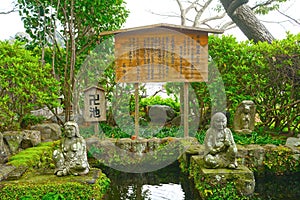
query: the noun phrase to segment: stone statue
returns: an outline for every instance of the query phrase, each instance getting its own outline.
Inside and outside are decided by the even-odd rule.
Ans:
[[[207,130],[204,142],[205,146],[204,158],[205,168],[228,168],[235,169],[238,165],[236,160],[237,150],[232,134],[231,130],[228,128],[226,128],[227,120],[226,116],[223,113],[219,112],[212,116],[210,128]]]
[[[248,100],[244,100],[237,108],[234,119],[234,131],[238,133],[244,133],[248,134],[252,132],[254,130],[255,120],[255,106],[253,101]]]
[[[64,176],[69,174],[76,175],[83,175],[89,173],[89,165],[87,160],[86,143],[83,137],[79,133],[79,128],[77,122],[69,121],[64,124],[64,129],[65,137],[61,140],[61,144],[60,149],[53,151],[53,159],[56,165],[55,174],[58,176]]]

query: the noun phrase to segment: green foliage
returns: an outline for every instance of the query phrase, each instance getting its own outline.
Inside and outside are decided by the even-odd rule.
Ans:
[[[159,130],[159,132],[154,134],[154,137],[160,138],[171,137],[175,137],[179,138],[184,136],[183,129],[178,127],[163,127],[163,128]]]
[[[47,106],[51,109],[59,105],[57,101],[59,88],[58,83],[51,75],[51,66],[47,64],[42,66],[39,61],[39,57],[34,55],[31,51],[25,50],[22,43],[17,42],[10,44],[6,41],[4,42],[0,42],[0,108],[0,131],[11,129],[15,129],[19,127],[21,122],[25,115],[29,114],[31,110]]]
[[[300,34],[296,35],[288,34],[286,39],[275,41],[271,44],[265,42],[255,44],[250,41],[238,42],[233,36],[224,36],[218,37],[214,36],[210,36],[209,41],[209,54],[212,58],[209,67],[209,79],[207,83],[193,83],[192,85],[197,97],[199,103],[200,117],[200,129],[205,129],[210,119],[211,113],[218,111],[228,111],[232,117],[228,124],[231,126],[233,117],[238,104],[244,100],[251,100],[255,103],[258,116],[261,122],[256,125],[260,127],[267,127],[272,130],[278,132],[286,131],[291,133],[295,133],[300,130],[300,120],[299,116],[300,110],[299,102],[300,76],[299,59],[300,45],[299,47]],[[225,101],[226,108],[222,107]],[[226,91],[222,90],[223,86]]]
[[[268,144],[272,144],[276,145],[285,144],[286,141],[282,139],[279,139],[271,137],[270,134],[266,133],[262,133],[252,132],[252,133],[248,135],[249,134],[242,135],[244,134],[233,133],[234,141],[235,139],[236,144],[246,145],[247,144],[261,144],[259,145]]]
[[[270,148],[266,151],[265,158],[263,162],[266,171],[269,172],[275,173],[279,175],[285,174],[289,172],[299,172],[300,170],[300,164],[298,160],[295,156],[291,149],[288,148],[283,146],[280,146],[275,149],[276,148]]]
[[[35,125],[41,123],[45,120],[45,117],[41,116],[37,116],[29,114],[26,114],[22,119],[21,123],[21,127],[23,128],[27,128],[33,125]]]
[[[26,31],[32,39],[32,43],[27,46],[30,47],[40,46],[41,62],[47,62],[52,64],[52,71],[56,78],[61,80],[62,92],[65,98],[63,103],[65,107],[68,120],[69,110],[72,106],[75,111],[79,100],[73,93],[79,83],[75,83],[77,73],[89,54],[102,42],[106,40],[106,37],[100,37],[100,33],[104,31],[109,31],[119,29],[124,22],[128,15],[125,5],[124,0],[116,0],[96,1],[92,0],[86,1],[73,1],[47,0],[43,1],[31,0],[26,1],[22,0],[18,0],[17,3]],[[109,51],[112,56],[112,48],[105,46],[106,50],[105,52]],[[90,69],[88,73],[93,73],[95,69]],[[85,83],[87,84],[86,77],[85,77]],[[97,59],[101,61],[102,58]]]
[[[283,3],[289,1],[287,0],[271,0],[273,1],[266,0],[262,0],[264,1],[259,1],[256,5],[254,11],[254,13],[264,15],[268,14],[271,10],[272,11],[279,9],[280,5]]]
[[[196,134],[195,136],[199,142],[201,144],[205,143],[204,142],[206,131],[204,130],[199,130]]]
[[[166,105],[171,107],[175,112],[179,112],[180,110],[180,103],[172,98],[163,98],[160,96],[149,96],[151,97],[143,98],[141,99],[140,103],[140,107],[144,108],[145,107],[152,105]]]
[[[197,188],[205,197],[205,199],[210,200],[228,199],[229,200],[247,200],[251,199],[251,198],[244,196],[243,196],[237,192],[236,186],[234,182],[229,182],[225,184],[207,184],[209,183],[203,184],[199,184],[198,183]]]
[[[104,125],[105,126],[104,133],[107,137],[114,138],[128,138],[132,135],[130,130],[130,132],[129,132],[125,130],[122,130],[118,127],[114,127],[108,128],[106,125],[102,124],[101,127],[101,129]]]
[[[131,136],[130,131],[128,134],[128,131],[124,130],[122,130],[117,126],[114,127],[109,125],[109,124],[102,122],[100,123],[99,124],[99,135],[97,135],[95,136],[102,138],[100,137],[105,136],[111,138],[128,138]],[[94,131],[94,127],[92,126],[88,126],[90,127],[80,127],[80,132],[83,137],[86,138],[93,136],[95,134]]]

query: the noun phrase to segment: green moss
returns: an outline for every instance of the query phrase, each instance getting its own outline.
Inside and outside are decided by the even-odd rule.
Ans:
[[[300,164],[298,158],[295,157],[293,152],[292,150],[288,148],[283,146],[280,146],[275,148],[273,147],[266,147],[266,151],[265,158],[263,162],[266,171],[278,174],[283,174],[289,172],[299,172],[300,170]]]
[[[47,168],[50,167],[50,169],[53,165],[52,160],[52,154],[53,150],[57,148],[60,142],[56,141],[54,142],[40,143],[38,146],[26,149],[14,155],[9,158],[9,162],[6,164],[12,165],[17,167],[21,166],[25,166],[31,168],[38,168],[43,167]]]
[[[99,170],[93,169],[88,175],[84,176],[76,176],[57,177],[54,175],[41,175],[34,171],[29,172],[24,175],[21,180],[13,181],[2,182],[0,185],[1,189],[1,199],[5,200],[18,199],[56,199],[54,198],[63,199],[84,199],[88,200],[93,199],[101,199],[106,192],[110,184],[110,180]],[[94,181],[95,175],[96,172],[98,178]]]

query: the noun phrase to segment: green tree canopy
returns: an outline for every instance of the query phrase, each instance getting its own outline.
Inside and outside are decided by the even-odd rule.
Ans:
[[[22,120],[24,116],[34,109],[40,108],[46,105],[51,109],[58,106],[58,101],[59,83],[51,74],[51,66],[48,64],[42,66],[39,60],[39,56],[33,55],[32,51],[25,50],[21,42],[15,42],[14,44],[10,44],[7,42],[0,42],[0,117],[0,130],[14,129]]]
[[[73,100],[73,95],[75,87],[75,75],[81,64],[91,50],[92,50],[103,40],[98,35],[103,31],[119,29],[128,16],[128,12],[125,7],[123,0],[62,0],[47,0],[43,1],[35,0],[18,0],[18,4],[21,16],[27,33],[29,33],[35,45],[39,45],[41,48],[42,62],[46,61],[52,63],[52,72],[55,77],[61,81],[62,85],[62,91],[65,98],[64,104],[66,111],[66,120],[69,120],[69,112],[71,108]],[[51,50],[51,54],[47,57],[45,49],[46,47]]]

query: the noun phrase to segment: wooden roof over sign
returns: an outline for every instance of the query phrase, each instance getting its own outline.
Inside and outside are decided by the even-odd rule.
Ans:
[[[217,34],[221,34],[225,31],[224,30],[214,29],[210,29],[195,27],[186,26],[176,25],[164,23],[160,23],[158,24],[149,25],[143,26],[130,28],[117,30],[113,31],[108,31],[100,33],[100,36],[106,35],[110,35],[115,34],[129,32],[140,31],[148,29],[157,28],[166,28],[171,29],[177,31],[185,31],[200,32],[198,31],[204,32]]]
[[[154,24],[156,25],[151,25],[105,32],[101,33],[100,36],[109,35],[115,35],[115,46],[116,80],[118,82],[136,83],[143,82],[198,82],[207,81],[208,77],[208,33],[223,33],[222,30],[198,28],[166,24]]]

